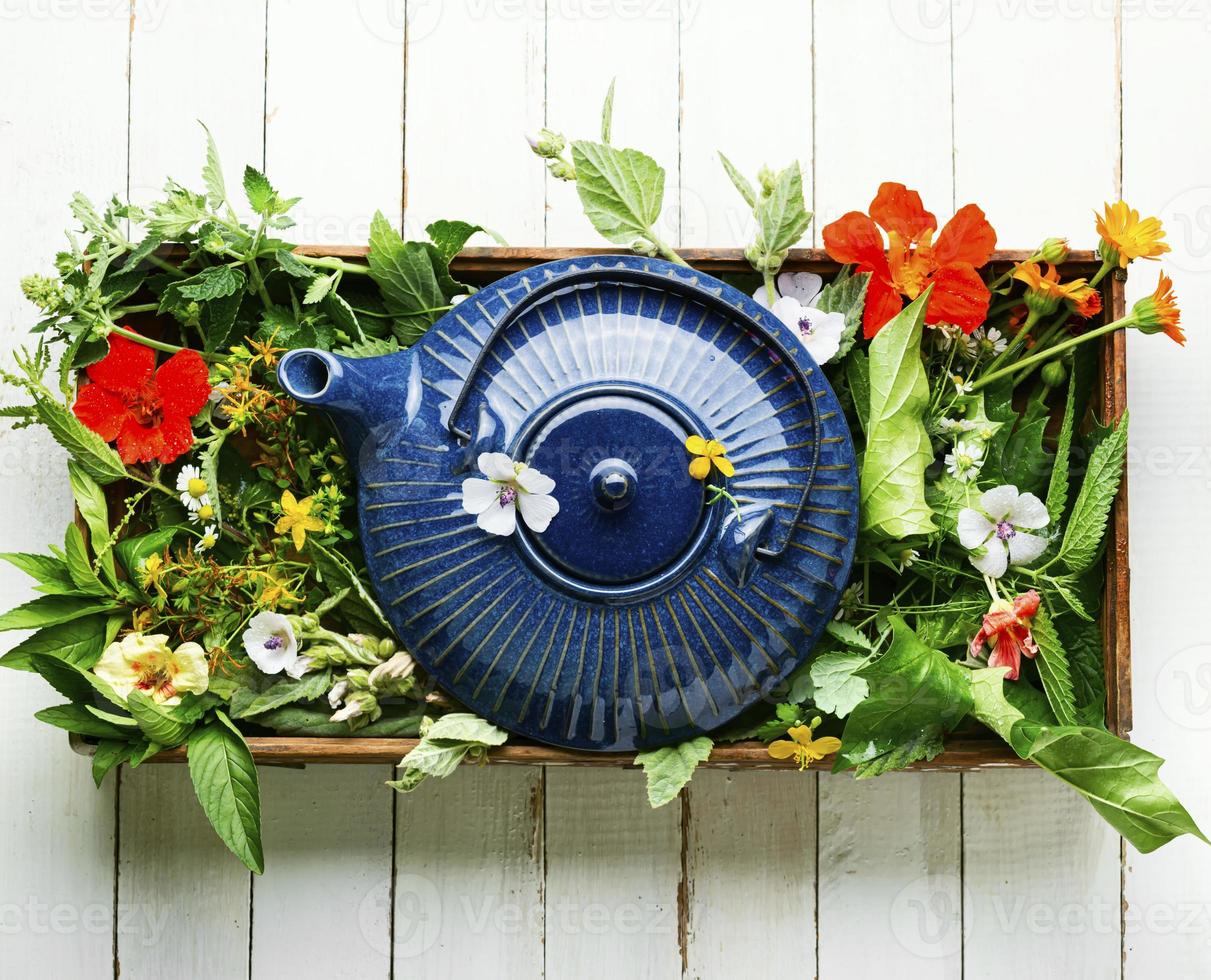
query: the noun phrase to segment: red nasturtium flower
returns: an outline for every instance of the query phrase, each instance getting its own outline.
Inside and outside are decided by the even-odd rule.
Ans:
[[[206,363],[196,351],[183,350],[174,354],[156,369],[156,353],[151,349],[114,332],[109,338],[109,353],[85,370],[90,383],[81,387],[73,410],[78,419],[108,442],[116,441],[119,455],[125,464],[156,461],[169,464],[189,449],[193,441],[191,418],[204,406],[211,391]]]
[[[1040,595],[1032,589],[1011,601],[999,599],[993,601],[988,612],[984,615],[981,629],[971,641],[970,651],[973,656],[980,656],[986,642],[990,648],[987,664],[991,667],[1004,666],[1010,667],[1004,678],[1008,680],[1018,680],[1022,654],[1033,659],[1039,650],[1031,632],[1032,620],[1039,610]]]
[[[979,207],[971,203],[958,210],[933,242],[938,226],[936,216],[924,210],[919,194],[898,183],[882,183],[867,215],[854,210],[822,229],[826,252],[838,262],[855,264],[859,271],[871,273],[864,314],[864,335],[869,338],[903,309],[903,297],[914,300],[929,286],[933,287],[924,318],[927,324],[945,323],[957,325],[968,335],[985,320],[991,296],[976,269],[986,264],[996,243],[996,234]],[[886,252],[881,229],[887,232]]]

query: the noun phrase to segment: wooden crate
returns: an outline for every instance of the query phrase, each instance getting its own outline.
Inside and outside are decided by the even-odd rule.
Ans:
[[[1105,559],[1106,575],[1102,614],[1107,698],[1106,723],[1110,730],[1125,738],[1131,729],[1130,649],[1127,486],[1125,475],[1111,515]],[[259,764],[297,766],[308,763],[379,764],[396,762],[417,744],[417,739],[278,737],[249,737],[248,743]],[[451,267],[461,280],[482,285],[531,266],[559,259],[608,252],[601,248],[470,248],[461,253]],[[996,734],[973,724],[948,738],[945,751],[933,760],[914,764],[911,769],[937,771],[971,771],[980,769],[1031,766],[1016,756]],[[519,740],[490,751],[490,760],[500,764],[632,767],[634,754],[582,752]],[[1101,420],[1118,419],[1126,408],[1126,338],[1121,330],[1102,340],[1096,409]],[[751,741],[717,746],[704,766],[719,768],[778,769],[798,767],[793,760],[779,762],[770,758],[762,742]],[[712,275],[752,272],[740,249],[684,249],[679,252],[694,267]],[[792,249],[783,269],[787,271],[813,271],[829,277],[840,267],[820,249]],[[1116,273],[1102,281],[1104,315],[1114,320],[1125,314],[1124,274]],[[1094,252],[1073,252],[1060,269],[1065,278],[1094,275],[1101,263]],[[368,249],[360,246],[302,246],[296,250],[307,255],[362,260]],[[1026,251],[998,251],[993,254],[992,269],[998,273],[1030,256]],[[182,763],[187,758],[184,746],[158,753],[150,763]],[[73,749],[89,754],[93,747],[85,740],[72,735]],[[830,770],[831,759],[815,763],[812,768]]]

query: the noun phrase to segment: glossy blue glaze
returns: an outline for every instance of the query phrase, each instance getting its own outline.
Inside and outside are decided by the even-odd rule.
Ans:
[[[399,637],[438,682],[468,707],[504,728],[542,741],[584,749],[625,750],[674,742],[716,728],[763,698],[777,700],[783,679],[805,659],[831,616],[848,575],[857,528],[857,474],[849,433],[833,392],[796,337],[750,298],[708,276],[654,259],[602,255],[537,266],[487,287],[440,319],[412,349],[385,357],[355,361],[316,351],[292,351],[278,370],[284,386],[298,399],[331,411],[359,472],[362,541],[370,577]],[[462,479],[478,476],[474,459],[486,451],[504,451],[554,477],[561,510],[544,535],[488,536],[461,507]],[[703,483],[688,477],[687,434],[721,440],[737,470],[727,485],[742,505],[738,516],[726,502],[706,507]],[[468,445],[451,437],[450,428],[466,430]],[[649,277],[640,284],[618,281],[629,274]],[[480,352],[502,319],[508,326]]]

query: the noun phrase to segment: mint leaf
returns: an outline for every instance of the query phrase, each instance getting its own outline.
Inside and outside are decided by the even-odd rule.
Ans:
[[[85,617],[43,628],[14,647],[0,659],[0,666],[21,670],[33,670],[32,659],[39,655],[52,656],[85,669],[91,668],[99,659],[105,648],[107,636],[107,621],[105,615],[90,615]]]
[[[315,272],[298,258],[289,248],[282,248],[274,252],[274,257],[279,267],[290,276],[308,281],[315,277]]]
[[[26,553],[0,553],[0,559],[10,563],[32,578],[38,583],[35,587],[40,592],[51,594],[69,594],[77,589],[63,560],[51,555],[41,555]]]
[[[866,425],[867,441],[861,464],[860,494],[862,530],[874,537],[895,540],[928,535],[936,530],[925,496],[925,469],[933,460],[933,451],[923,421],[929,398],[929,388],[920,354],[923,320],[929,293],[925,292],[881,329],[869,345],[869,375],[870,391]]]
[[[243,177],[243,185],[249,204],[256,213],[267,216],[272,210],[277,194],[264,174],[250,166],[246,166]]]
[[[401,792],[410,792],[428,777],[443,778],[453,773],[466,757],[485,758],[488,747],[503,744],[508,734],[471,713],[457,712],[442,716],[431,725],[418,744],[402,759],[397,768],[405,770],[400,778],[386,784]]]
[[[142,691],[134,690],[126,698],[126,705],[139,728],[148,739],[164,747],[173,747],[183,743],[189,736],[195,725],[194,720],[185,720],[178,711],[171,707],[158,704]]]
[[[382,292],[387,311],[394,317],[393,330],[400,343],[406,346],[416,342],[446,304],[446,297],[440,286],[434,263],[435,250],[425,243],[411,242],[405,243],[381,212],[376,212],[371,224],[368,260],[371,276]]]
[[[0,615],[0,630],[33,629],[65,623],[98,613],[113,611],[122,608],[113,602],[96,597],[55,595],[47,595],[35,599]]]
[[[243,290],[246,283],[246,277],[243,271],[231,266],[223,265],[205,269],[193,277],[171,284],[164,294],[165,298],[171,291],[188,300],[205,301],[234,295]],[[161,306],[163,310],[163,300],[162,296]]]
[[[798,163],[794,162],[776,175],[772,189],[758,201],[755,210],[760,232],[759,246],[767,260],[778,259],[767,267],[772,274],[781,263],[781,259],[777,257],[796,244],[809,227],[812,216],[805,206],[801,171]]]
[[[1064,415],[1057,443],[1045,505],[1053,528],[1058,526],[1066,508],[1069,486],[1070,455],[1074,423],[1074,412],[1076,395],[1075,372],[1070,374]]]
[[[425,230],[432,244],[437,250],[441,263],[446,266],[464,247],[466,243],[474,234],[485,231],[481,226],[463,221],[442,219],[429,224]]]
[[[216,210],[223,206],[227,198],[226,188],[216,144],[209,129],[199,121],[206,135],[206,160],[202,173],[202,177],[207,193],[207,201],[212,210]]]
[[[578,194],[586,215],[597,231],[611,242],[631,246],[637,239],[652,240],[654,226],[662,209],[665,172],[652,158],[634,149],[616,149],[607,145],[585,141],[574,141],[571,145]]]
[[[196,795],[212,827],[227,846],[249,869],[258,874],[263,873],[264,863],[261,836],[259,787],[255,765],[244,738],[220,711],[215,720],[194,730],[188,742],[188,764]]]
[[[317,276],[312,280],[305,293],[303,300],[303,305],[312,305],[321,301],[330,291],[335,283],[337,272],[326,276]]]
[[[891,616],[892,642],[887,652],[855,673],[869,683],[870,695],[853,709],[846,723],[834,771],[856,766],[857,778],[866,778],[935,755],[942,750],[942,737],[963,719],[973,706],[967,671],[938,651],[925,646],[899,616]]]
[[[282,677],[261,693],[241,688],[231,699],[231,713],[234,718],[246,719],[283,706],[301,701],[310,701],[323,697],[331,684],[331,671],[324,670],[306,674],[300,678]]]
[[[1032,634],[1039,648],[1036,661],[1047,699],[1055,718],[1063,725],[1076,724],[1075,698],[1068,658],[1045,605],[1040,605],[1032,626]]]
[[[839,276],[823,288],[816,300],[816,307],[825,312],[837,312],[845,315],[845,325],[835,360],[840,361],[853,348],[862,324],[866,295],[870,279],[870,273],[850,273]]]
[[[82,424],[68,408],[48,396],[36,393],[34,407],[37,417],[48,429],[54,438],[95,481],[104,486],[126,478],[125,467],[117,453],[97,434]]]
[[[699,763],[707,760],[713,749],[713,743],[710,738],[703,736],[678,744],[636,754],[635,762],[643,768],[646,775],[648,802],[653,809],[666,804],[676,797],[684,786],[688,783]]]
[[[1078,572],[1090,566],[1095,559],[1105,531],[1110,510],[1121,481],[1127,445],[1128,415],[1125,411],[1119,424],[1092,452],[1084,479],[1072,510],[1059,552],[1059,560],[1069,571]]]

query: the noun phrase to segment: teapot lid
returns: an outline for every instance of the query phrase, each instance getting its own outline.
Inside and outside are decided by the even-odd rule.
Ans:
[[[857,528],[857,477],[850,435],[835,395],[801,343],[771,313],[722,281],[665,261],[631,256],[596,256],[538,265],[486,287],[445,314],[407,353],[362,363],[413,378],[394,424],[377,426],[358,459],[362,537],[370,577],[400,638],[437,681],[468,707],[504,728],[549,743],[585,749],[625,750],[675,742],[718,727],[775,690],[806,657],[832,615],[848,576]],[[461,506],[462,480],[480,476],[475,461],[484,452],[503,452],[553,478],[560,511],[541,534],[519,523],[511,537],[489,536]],[[690,476],[689,436],[721,441],[736,471],[731,478]],[[710,500],[723,485],[736,501]]]

